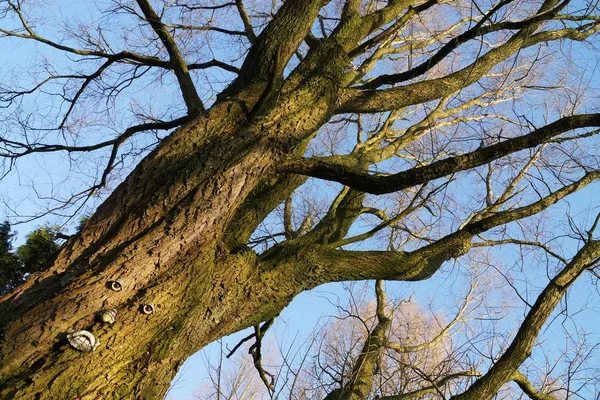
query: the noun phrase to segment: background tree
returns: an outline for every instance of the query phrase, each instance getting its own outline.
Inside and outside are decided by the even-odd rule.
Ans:
[[[11,290],[22,282],[22,275],[20,269],[20,265],[16,257],[12,252],[12,239],[15,234],[11,232],[10,224],[5,220],[0,226],[0,292],[3,294]]]
[[[2,244],[1,268],[0,287],[2,292],[6,293],[23,283],[30,274],[41,271],[49,266],[60,246],[58,242],[61,237],[64,238],[65,235],[61,234],[59,227],[43,226],[36,229],[26,236],[26,242],[20,246],[13,252],[11,242],[16,233],[11,233],[11,228],[9,223],[5,221],[0,227],[0,240]]]
[[[230,371],[222,365],[226,357],[226,353],[222,346],[222,342],[220,342],[221,347],[217,364],[213,365],[207,360],[206,366],[209,371],[209,381],[200,385],[194,397],[200,399],[233,400],[251,399],[264,397],[267,390],[257,375],[252,361],[239,355],[234,356],[235,369]]]
[[[26,243],[19,247],[15,253],[17,258],[21,264],[21,269],[23,274],[29,274],[41,271],[46,268],[50,264],[59,248],[58,240],[60,231],[58,227],[43,226],[26,235]]]
[[[532,263],[546,276],[526,276],[526,283],[546,282],[541,292],[527,296],[525,318],[507,347],[490,347],[486,372],[453,398],[491,399],[515,375],[532,350],[537,336],[569,287],[586,271],[593,271],[600,256],[596,218],[580,221],[565,213],[566,234],[552,237],[551,220],[542,218],[546,209],[559,216],[567,197],[600,178],[597,137],[600,118],[593,106],[595,69],[580,61],[596,58],[593,39],[600,27],[597,3],[569,0],[464,2],[390,0],[380,1],[194,2],[113,1],[58,4],[55,12],[14,0],[2,3],[1,41],[35,54],[36,63],[15,59],[7,64],[0,93],[3,110],[0,142],[4,176],[14,175],[25,159],[46,165],[47,174],[33,173],[27,184],[50,213],[65,215],[103,200],[80,233],[67,241],[47,268],[0,300],[0,397],[161,398],[183,360],[206,344],[249,326],[259,340],[270,322],[297,294],[328,282],[369,279],[408,281],[426,280],[476,247],[504,246],[537,247],[547,256]],[[333,181],[336,194],[313,189],[317,207],[301,219],[294,213],[294,195],[304,183],[323,189],[323,181]],[[66,345],[65,333],[81,329],[90,330],[101,342],[94,352],[82,354]],[[117,322],[109,327],[98,324],[94,315],[104,308],[118,308]],[[284,225],[275,231],[265,222],[281,203]],[[111,292],[106,283],[121,279],[124,290]],[[40,181],[49,176],[58,184],[44,191]],[[154,304],[154,314],[139,313],[143,304]],[[390,246],[377,241],[384,233],[394,237]],[[5,198],[8,208],[18,212],[18,201]],[[68,168],[51,168],[62,157]],[[260,339],[252,355],[260,361]]]
[[[490,279],[490,270],[470,267],[479,275],[472,277],[462,304],[457,305],[454,315],[449,318],[437,311],[419,305],[411,298],[399,301],[386,299],[382,281],[377,281],[375,302],[368,303],[365,288],[348,287],[348,304],[338,305],[338,314],[326,323],[316,328],[307,342],[300,346],[294,343],[288,347],[272,336],[263,340],[263,348],[270,352],[281,351],[279,357],[271,357],[267,367],[276,377],[276,385],[270,392],[250,370],[252,361],[248,357],[236,359],[229,365],[223,363],[223,358],[227,353],[223,349],[217,363],[208,363],[210,380],[201,385],[195,396],[202,399],[221,398],[355,399],[442,399],[464,391],[481,373],[477,370],[486,368],[485,357],[480,356],[481,342],[497,340],[484,329],[477,330],[472,321],[485,321],[500,330],[496,314],[489,314],[494,302],[497,310],[508,310],[513,299],[509,295],[504,299],[489,299],[494,293],[493,287],[500,283]],[[504,385],[497,398],[507,399],[526,398],[550,400],[563,399],[571,396],[585,398],[590,396],[584,385],[569,389],[569,380],[579,380],[575,370],[584,368],[585,360],[581,359],[570,361],[565,376],[555,363],[541,378],[536,372],[531,379],[517,370],[512,377],[512,386]],[[533,371],[534,361],[526,367]]]

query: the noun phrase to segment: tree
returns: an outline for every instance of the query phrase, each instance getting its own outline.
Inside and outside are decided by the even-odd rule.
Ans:
[[[59,247],[57,240],[65,235],[61,235],[59,227],[43,226],[36,229],[27,235],[26,243],[18,247],[14,254],[12,251],[12,239],[16,233],[11,233],[11,226],[6,220],[0,227],[0,291],[5,294],[24,282],[28,275],[42,270],[48,267],[52,261]]]
[[[597,219],[583,228],[574,223],[571,241],[560,252],[540,234],[547,228],[534,216],[600,178],[595,137],[600,120],[588,98],[587,71],[567,62],[577,54],[594,54],[593,36],[600,28],[599,11],[594,3],[551,0],[490,2],[306,0],[267,3],[114,1],[53,13],[66,18],[56,31],[50,13],[17,0],[2,1],[2,41],[27,46],[34,42],[40,54],[38,67],[12,71],[2,83],[3,126],[1,139],[4,174],[12,174],[22,159],[65,154],[76,177],[63,182],[89,182],[88,188],[53,187],[48,195],[35,191],[53,213],[76,211],[118,182],[120,174],[130,173],[102,202],[80,233],[67,241],[48,269],[37,273],[0,301],[0,397],[160,398],[184,359],[207,344],[231,332],[253,326],[260,337],[260,322],[271,320],[297,294],[327,282],[368,279],[427,280],[447,263],[466,255],[475,246],[538,246],[556,260],[548,285],[532,305],[511,345],[499,353],[488,370],[456,398],[490,399],[520,368],[545,322],[575,279],[595,267],[600,251],[595,234]],[[317,219],[298,226],[291,205],[284,214],[282,230],[264,237],[251,236],[270,214],[310,178],[337,182],[344,186]],[[64,334],[82,329],[92,332],[101,344],[91,353],[80,353],[67,345]],[[96,322],[95,313],[107,308],[118,309],[117,322],[107,327]],[[391,230],[395,244],[385,251],[368,240]],[[381,219],[363,234],[350,229],[364,218]],[[100,160],[106,163],[90,178],[89,168]],[[123,290],[111,291],[110,281],[119,280]],[[557,65],[557,73],[547,74],[547,65]],[[350,250],[348,246],[366,240],[361,248]],[[103,130],[118,133],[98,139]],[[260,253],[249,246],[258,243],[264,247]],[[327,154],[317,142],[330,144]],[[529,104],[547,104],[534,111]]]
[[[60,248],[56,241],[61,230],[57,227],[43,226],[28,234],[26,239],[26,243],[18,248],[16,252],[16,256],[21,263],[23,272],[28,274],[41,271],[47,267],[52,261],[56,252]]]
[[[0,293],[4,293],[11,290],[21,282],[22,278],[20,271],[20,265],[15,255],[11,252],[12,248],[12,243],[11,243],[14,233],[11,233],[11,229],[10,224],[5,220],[0,226]]]
[[[219,360],[217,365],[213,369],[207,359],[207,365],[210,373],[209,378],[209,382],[199,387],[198,395],[193,395],[200,399],[213,399],[236,400],[260,398],[262,393],[265,389],[263,385],[259,380],[251,361],[238,355],[236,362],[236,369],[233,371],[224,371],[223,364],[225,354],[222,350],[219,355]]]
[[[343,318],[340,322],[343,327],[341,335],[339,325],[327,332],[334,337],[319,333],[319,351],[314,357],[319,360],[311,367],[316,371],[298,391],[312,393],[306,398],[406,400],[418,398],[448,398],[463,391],[481,374],[478,370],[482,366],[455,337],[467,320],[474,317],[473,313],[481,312],[474,303],[481,305],[480,296],[489,294],[487,289],[479,290],[474,280],[463,301],[452,320],[443,323],[443,317],[437,316],[410,300],[396,304],[387,302],[382,281],[376,281],[376,309],[357,311],[355,306],[343,311],[359,331],[366,329],[366,334],[357,337],[355,329],[348,335],[348,321]],[[533,385],[526,376],[517,370],[511,378],[528,398],[534,399],[555,400],[559,398],[541,391]],[[517,398],[518,394],[514,392],[500,398]],[[552,388],[554,392],[561,392],[563,388]],[[325,360],[332,355],[338,360]],[[351,345],[348,349],[343,342]]]
[[[342,355],[349,354],[342,360],[327,361],[320,364],[334,371],[336,379],[324,395],[317,397],[331,400],[340,399],[361,399],[394,396],[407,399],[420,397],[429,393],[443,392],[448,397],[447,384],[455,380],[479,375],[476,370],[462,365],[460,358],[456,356],[450,334],[455,326],[463,320],[465,311],[472,300],[472,290],[467,295],[464,302],[453,320],[440,326],[440,320],[434,317],[428,320],[428,312],[411,302],[399,304],[389,310],[382,281],[378,280],[376,284],[376,306],[374,312],[347,313],[359,320],[367,329],[366,335],[358,340],[355,335],[343,335],[343,341],[355,342],[357,351],[345,350],[335,341],[326,344],[326,350],[332,349]],[[367,319],[363,315],[374,316],[376,317]]]
[[[219,398],[358,399],[371,399],[406,400],[420,398],[446,398],[463,391],[481,374],[478,370],[485,367],[485,361],[477,355],[476,346],[465,340],[463,331],[468,327],[472,332],[475,327],[468,321],[485,319],[492,303],[498,303],[498,299],[488,300],[492,292],[493,280],[489,276],[491,271],[483,269],[472,276],[463,300],[450,318],[420,305],[411,298],[398,301],[388,300],[381,280],[375,283],[375,303],[367,302],[365,290],[357,290],[355,286],[345,288],[350,294],[347,305],[338,305],[338,314],[322,326],[317,327],[306,343],[298,348],[280,343],[273,343],[273,337],[263,342],[262,347],[271,350],[280,349],[279,361],[270,360],[269,366],[277,384],[270,390],[264,384],[261,391],[258,373],[250,374],[251,360],[240,357],[230,365],[223,365],[223,356],[229,358],[237,349],[226,353],[221,349],[221,356],[213,363],[208,362],[210,381],[201,386],[196,397],[203,399]],[[573,373],[561,382],[556,370],[548,373],[537,387],[521,371],[516,371],[511,378],[515,386],[505,388],[499,398],[526,398],[552,400],[565,398],[564,393],[585,398],[585,393],[569,390],[567,381],[577,379]],[[494,340],[492,336],[482,331],[474,333],[480,340]],[[579,360],[568,366],[572,371],[580,368],[583,363]],[[508,296],[501,308],[506,308],[510,300]]]

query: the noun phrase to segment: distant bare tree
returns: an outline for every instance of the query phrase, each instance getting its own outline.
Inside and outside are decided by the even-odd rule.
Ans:
[[[471,322],[487,320],[487,325],[494,326],[501,319],[490,313],[490,304],[486,297],[493,295],[493,283],[489,278],[490,270],[482,270],[478,276],[474,275],[463,302],[450,320],[419,305],[410,299],[402,301],[390,301],[386,299],[382,281],[377,281],[375,303],[365,303],[365,291],[350,289],[348,306],[339,306],[339,315],[329,323],[315,331],[308,347],[294,353],[298,360],[284,358],[276,368],[280,368],[278,386],[272,390],[256,388],[252,393],[255,399],[278,398],[301,399],[415,399],[420,398],[443,399],[464,391],[482,373],[478,371],[486,366],[486,360],[480,352],[481,342],[498,340],[486,330],[478,330]],[[573,358],[568,361],[568,368],[547,367],[541,376],[531,370],[526,374],[516,370],[511,377],[513,386],[503,386],[499,398],[513,399],[523,397],[546,400],[564,399],[578,394],[586,382],[577,389],[567,387],[570,380],[577,380],[575,369],[581,369],[593,351],[582,344],[572,347]],[[258,383],[258,374],[248,375],[250,365],[249,360],[240,359],[235,364],[237,369],[223,372],[220,361],[215,371],[229,374],[228,382]],[[497,315],[507,314],[509,307],[506,302],[495,305]],[[245,387],[232,396],[242,399],[247,391]],[[273,349],[273,338],[262,346]],[[218,379],[212,378],[212,387],[217,387]],[[534,385],[527,375],[532,375],[538,385]]]

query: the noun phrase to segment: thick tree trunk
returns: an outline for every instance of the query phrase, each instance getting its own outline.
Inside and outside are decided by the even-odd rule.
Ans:
[[[81,234],[67,242],[50,269],[34,277],[0,302],[0,398],[161,398],[181,363],[190,355],[215,339],[275,316],[299,292],[317,284],[296,273],[291,262],[275,268],[277,261],[259,264],[256,254],[243,247],[231,248],[233,240],[225,235],[235,225],[241,209],[250,207],[243,202],[277,162],[294,151],[327,117],[328,97],[320,89],[294,90],[294,95],[282,99],[271,113],[248,122],[247,115],[265,87],[256,84],[252,89],[219,102],[199,118],[178,130],[149,155],[99,209]],[[91,331],[101,342],[94,352],[82,353],[69,347],[64,334],[81,329]],[[115,307],[118,312],[114,325],[104,325],[95,320],[96,312]],[[123,282],[123,291],[112,291],[106,284],[116,278]],[[139,311],[142,304],[154,304],[155,314],[145,315]]]

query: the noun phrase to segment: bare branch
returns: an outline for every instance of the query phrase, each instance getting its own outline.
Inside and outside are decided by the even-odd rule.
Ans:
[[[420,184],[457,172],[482,165],[509,154],[525,149],[534,147],[544,143],[556,136],[574,129],[596,126],[600,126],[600,114],[586,114],[562,118],[531,133],[504,141],[490,146],[484,147],[466,154],[441,160],[425,166],[418,167],[389,176],[377,176],[353,169],[339,163],[332,163],[322,159],[314,158],[295,161],[289,161],[283,164],[280,171],[290,173],[297,173],[327,180],[339,182],[345,185],[368,193],[377,194],[390,193]]]
[[[432,385],[407,393],[399,395],[385,396],[378,398],[381,400],[408,400],[421,397],[427,394],[434,393],[439,393],[439,389],[445,385],[449,382],[455,379],[470,377],[476,377],[482,375],[478,371],[468,370],[447,375],[440,379],[432,383]]]
[[[273,395],[275,390],[275,376],[264,369],[262,365],[262,340],[267,330],[271,325],[275,319],[270,319],[261,326],[256,324],[254,327],[254,331],[255,343],[250,347],[248,351],[251,355],[253,359],[255,367],[259,374],[259,376],[271,395]]]
[[[478,80],[496,65],[510,57],[521,49],[533,46],[537,44],[561,39],[584,40],[600,29],[600,24],[596,23],[584,28],[567,28],[559,30],[530,34],[537,24],[533,24],[529,27],[522,30],[505,43],[489,51],[468,66],[443,77],[426,80],[395,88],[383,90],[377,90],[361,88],[350,88],[346,89],[340,106],[337,113],[355,113],[360,112],[369,113],[386,111],[421,103],[441,98],[470,85]]]
[[[557,400],[559,399],[548,394],[545,394],[536,389],[529,381],[526,376],[517,370],[513,375],[512,379],[523,391],[530,399],[535,400]]]
[[[189,117],[185,116],[171,121],[160,121],[140,124],[132,126],[127,129],[120,135],[113,139],[91,145],[79,146],[70,146],[66,145],[23,142],[18,142],[0,137],[0,142],[6,146],[6,153],[0,153],[0,157],[11,158],[19,158],[34,153],[44,153],[60,151],[73,152],[88,152],[93,151],[107,147],[117,147],[130,137],[137,133],[150,130],[167,130],[175,128],[184,124],[189,121]]]
[[[537,24],[541,21],[553,18],[568,2],[564,2],[558,7],[549,11],[541,13],[531,18],[517,22],[502,22],[484,26],[483,24],[489,20],[492,16],[502,8],[515,0],[502,0],[481,18],[472,28],[454,38],[444,45],[436,54],[426,61],[419,65],[407,71],[401,73],[390,75],[382,75],[361,86],[364,89],[374,89],[383,85],[399,83],[415,78],[423,74],[435,66],[454,50],[462,44],[476,37],[506,29],[522,29]]]
[[[251,21],[247,13],[244,5],[243,0],[235,0],[235,4],[239,14],[244,26],[245,34],[247,36],[250,43],[254,44],[256,40],[256,36],[255,36]]]
[[[142,11],[148,22],[151,26],[164,45],[170,57],[170,61],[178,81],[190,116],[194,116],[203,111],[204,107],[199,97],[194,84],[189,73],[188,67],[175,41],[152,7],[148,0],[136,0],[138,5]]]
[[[480,378],[462,394],[452,397],[452,400],[457,400],[477,398],[482,400],[491,399],[502,385],[513,378],[518,368],[531,353],[536,339],[544,324],[571,284],[594,262],[600,257],[600,241],[588,241],[558,275],[551,280],[539,296],[520,327],[511,344],[486,374]]]

